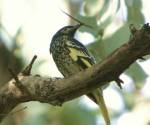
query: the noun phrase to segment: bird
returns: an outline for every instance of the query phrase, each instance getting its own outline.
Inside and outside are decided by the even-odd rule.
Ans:
[[[79,24],[75,24],[77,25],[72,25],[66,26],[57,31],[52,38],[50,45],[50,49],[49,50],[52,55],[54,61],[58,69],[62,74],[65,78],[69,77],[83,70],[90,67],[96,63],[94,58],[93,57],[86,48],[83,44],[73,37],[75,37],[75,36],[76,31],[83,25]],[[104,119],[106,125],[111,125],[109,115],[105,102],[103,95],[103,88],[98,88],[87,94],[87,96],[92,100],[100,107],[102,115]]]

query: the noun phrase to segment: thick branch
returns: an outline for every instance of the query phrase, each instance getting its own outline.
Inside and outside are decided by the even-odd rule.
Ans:
[[[3,114],[8,114],[14,107],[20,103],[30,101],[38,101],[55,105],[60,105],[64,102],[75,98],[80,96],[84,94],[86,94],[100,86],[102,86],[108,83],[108,82],[115,81],[119,83],[122,82],[119,78],[119,75],[125,71],[129,66],[139,58],[140,58],[148,54],[150,54],[150,28],[148,25],[144,25],[140,30],[135,30],[133,34],[132,38],[130,38],[129,42],[123,45],[102,61],[90,68],[84,71],[82,71],[68,78],[62,79],[54,79],[46,78],[38,76],[31,76],[33,75],[28,76],[18,75],[18,79],[22,84],[28,91],[28,93],[24,93],[16,87],[14,83],[16,81],[12,80],[8,83],[2,88],[0,90],[0,113]],[[2,120],[4,116],[5,115],[0,115],[0,120]]]

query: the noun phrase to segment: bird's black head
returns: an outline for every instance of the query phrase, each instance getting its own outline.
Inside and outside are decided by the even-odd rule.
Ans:
[[[56,43],[57,42],[56,39],[62,36],[68,36],[72,38],[73,38],[77,30],[82,24],[78,24],[74,26],[66,26],[62,28],[58,31],[56,33],[53,37],[51,43],[50,48],[50,52],[52,52],[52,45]]]
[[[58,31],[57,32],[54,36],[53,38],[56,37],[58,37],[62,35],[67,35],[71,37],[74,37],[75,33],[77,30],[81,25],[82,24],[78,24],[74,26],[66,26],[62,28]]]

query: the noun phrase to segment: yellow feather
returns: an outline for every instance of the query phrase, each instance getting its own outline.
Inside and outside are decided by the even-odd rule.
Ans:
[[[83,53],[83,52],[78,50],[74,48],[69,48],[70,52],[70,54],[69,54],[71,58],[75,61],[77,61],[78,57],[78,56],[85,57],[89,57]],[[88,62],[88,61],[87,60],[87,62]],[[90,66],[91,66],[91,65],[90,64]]]
[[[87,67],[91,67],[92,65],[88,62],[90,61],[83,59],[85,58],[80,59],[84,62],[84,65],[85,63]]]

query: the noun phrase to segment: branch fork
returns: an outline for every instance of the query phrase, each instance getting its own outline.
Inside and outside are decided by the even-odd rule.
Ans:
[[[28,90],[21,82],[18,77],[15,73],[11,68],[8,68],[9,71],[13,78],[14,78],[15,82],[13,82],[17,88],[22,92],[20,93],[27,95],[25,94],[29,95],[30,94]],[[31,75],[31,70],[34,63],[37,57],[36,54],[32,59],[28,66],[22,71],[20,75],[24,76],[28,76]]]

